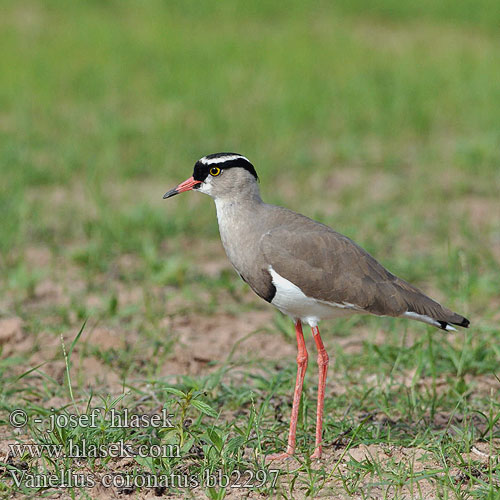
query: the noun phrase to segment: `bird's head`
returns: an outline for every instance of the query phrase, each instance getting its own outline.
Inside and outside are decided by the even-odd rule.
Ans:
[[[164,200],[185,191],[194,190],[207,194],[216,199],[218,198],[229,197],[248,192],[254,192],[258,193],[257,181],[258,177],[254,167],[246,157],[239,154],[224,152],[205,156],[195,163],[192,177],[183,182],[173,189],[163,195]]]

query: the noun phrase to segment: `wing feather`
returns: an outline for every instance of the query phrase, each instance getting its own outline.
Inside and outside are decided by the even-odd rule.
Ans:
[[[302,219],[300,226],[293,224],[273,229],[262,236],[260,243],[260,248],[266,259],[276,272],[299,287],[308,296],[325,302],[353,304],[357,308],[375,315],[400,316],[409,311],[428,316],[437,320],[458,324],[465,318],[451,311],[428,297],[417,288],[392,274],[367,252],[350,239],[319,223],[305,224]]]

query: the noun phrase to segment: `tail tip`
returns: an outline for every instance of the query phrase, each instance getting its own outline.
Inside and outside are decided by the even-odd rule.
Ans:
[[[468,328],[470,324],[470,322],[467,318],[463,317],[461,322],[459,323],[454,323],[457,324],[459,326],[466,328]]]
[[[456,325],[461,327],[468,328],[470,324],[470,322],[467,318],[463,317],[460,317],[462,321],[458,322],[454,322],[438,321],[439,324],[441,329],[448,331],[457,331],[455,330],[457,329],[450,325]]]
[[[445,321],[439,321],[438,319],[437,323],[439,324],[439,328],[446,331],[457,331],[457,329],[452,326],[451,325],[451,324]]]

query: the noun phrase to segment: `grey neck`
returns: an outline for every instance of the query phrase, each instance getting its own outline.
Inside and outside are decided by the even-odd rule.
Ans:
[[[215,202],[217,210],[217,215],[219,220],[219,224],[221,223],[220,216],[225,211],[234,212],[234,216],[238,216],[245,218],[257,209],[258,206],[263,204],[263,203],[257,183],[252,182],[246,184],[235,193],[224,193],[224,195],[215,197]]]
[[[219,228],[221,240],[229,259],[233,265],[240,273],[244,273],[245,266],[255,255],[256,248],[254,248],[259,240],[258,234],[261,230],[261,226],[264,204],[260,196],[257,184],[250,184],[247,190],[240,191],[237,197],[219,197],[215,199]]]

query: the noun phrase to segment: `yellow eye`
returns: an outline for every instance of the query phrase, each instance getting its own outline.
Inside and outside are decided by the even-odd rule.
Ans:
[[[212,167],[209,172],[211,176],[217,176],[221,173],[221,169],[217,167]]]

